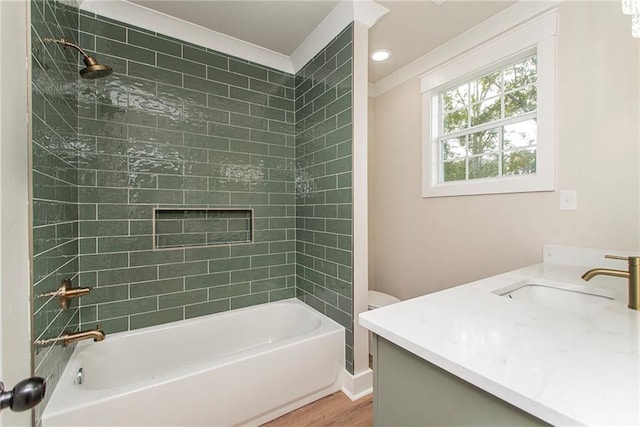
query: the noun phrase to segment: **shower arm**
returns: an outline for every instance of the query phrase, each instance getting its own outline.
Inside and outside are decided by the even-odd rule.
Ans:
[[[89,55],[80,47],[78,45],[65,40],[64,38],[58,39],[45,38],[42,40],[46,43],[52,43],[61,44],[65,46],[66,47],[71,47],[75,49],[82,54],[84,58],[89,58]]]
[[[113,69],[109,66],[105,64],[101,64],[94,58],[88,55],[81,47],[74,43],[68,41],[63,38],[57,39],[43,38],[43,43],[54,43],[63,45],[65,47],[70,47],[80,52],[83,56],[83,61],[86,66],[87,67],[80,70],[80,76],[85,79],[95,79],[105,77],[110,75],[113,73]]]

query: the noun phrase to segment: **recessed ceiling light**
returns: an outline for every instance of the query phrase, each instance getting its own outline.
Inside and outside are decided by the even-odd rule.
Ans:
[[[379,49],[374,51],[373,51],[371,55],[371,59],[378,62],[387,60],[391,55],[391,51],[384,49]]]

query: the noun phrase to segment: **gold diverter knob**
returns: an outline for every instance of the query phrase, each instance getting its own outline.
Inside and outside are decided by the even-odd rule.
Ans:
[[[73,298],[77,298],[88,294],[91,290],[91,288],[85,287],[72,288],[71,279],[64,279],[61,284],[60,288],[58,290],[38,295],[38,297],[59,297],[62,309],[67,309],[69,305],[69,299]]]

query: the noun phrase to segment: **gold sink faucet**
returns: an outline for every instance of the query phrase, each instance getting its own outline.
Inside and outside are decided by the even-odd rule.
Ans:
[[[628,307],[635,310],[640,310],[640,256],[635,256],[625,257],[610,255],[605,255],[605,258],[628,261],[628,271],[603,268],[592,269],[586,272],[582,275],[582,279],[588,281],[592,278],[598,275],[605,275],[617,277],[628,278]]]

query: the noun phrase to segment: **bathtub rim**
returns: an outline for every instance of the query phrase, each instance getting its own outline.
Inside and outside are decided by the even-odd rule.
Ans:
[[[253,311],[264,310],[276,305],[288,305],[293,304],[297,306],[310,309],[314,316],[320,319],[321,323],[326,320],[340,327],[344,327],[328,317],[314,309],[310,305],[306,304],[295,297],[291,298],[244,307],[195,317],[187,319],[178,320],[131,330],[117,332],[106,335],[106,340],[112,341],[135,336],[163,330],[172,329],[178,326],[186,326],[192,324],[203,323],[210,320],[214,317],[217,318],[236,317],[247,311]],[[87,348],[93,346],[94,343],[90,341],[81,341],[76,344],[75,352],[79,349],[83,351]]]

